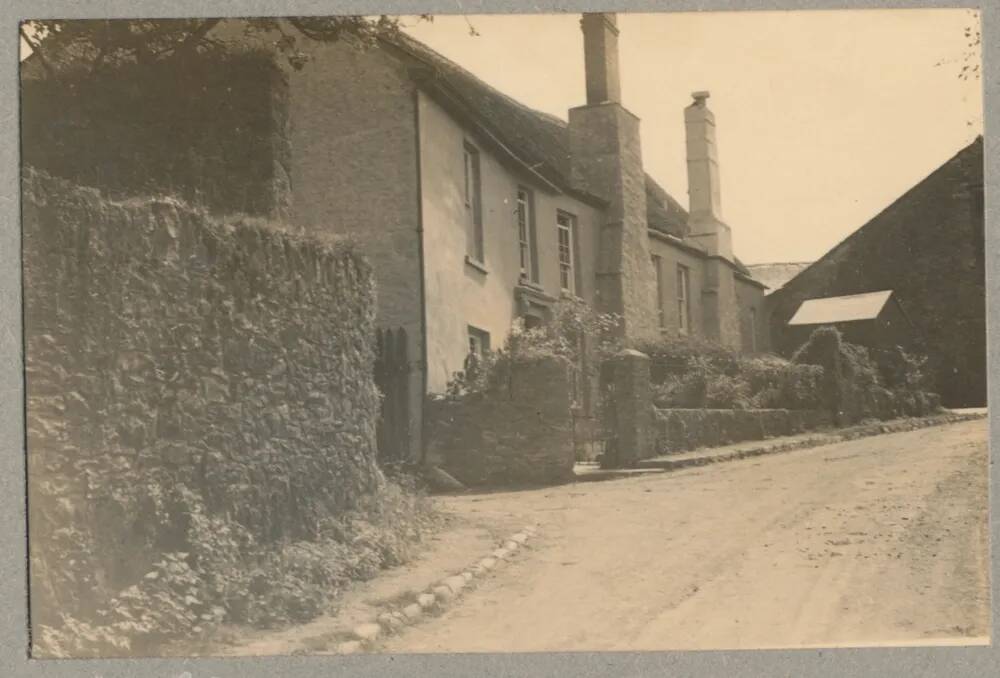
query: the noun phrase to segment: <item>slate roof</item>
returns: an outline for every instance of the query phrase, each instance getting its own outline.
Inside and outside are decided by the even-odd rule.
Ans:
[[[804,269],[811,265],[811,262],[774,262],[770,263],[753,264],[746,266],[754,278],[768,288],[768,294],[780,288]]]
[[[494,88],[454,62],[402,32],[388,41],[419,65],[431,69],[436,84],[445,86],[461,99],[490,130],[515,150],[521,159],[540,175],[560,189],[579,192],[572,182],[570,168],[568,126],[565,121],[555,116],[528,107]],[[649,227],[682,238],[688,235],[687,221],[688,214],[681,204],[647,174],[646,179],[647,207],[647,222]]]
[[[829,324],[877,319],[893,294],[891,290],[873,292],[851,295],[809,299],[803,302],[789,321],[787,325],[810,325]]]

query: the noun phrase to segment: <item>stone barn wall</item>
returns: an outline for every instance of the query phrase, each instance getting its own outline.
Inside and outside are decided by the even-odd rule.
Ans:
[[[91,190],[74,188],[62,181],[29,170],[23,178],[23,230],[29,507],[34,609],[43,616],[77,613],[61,600],[87,600],[88,589],[115,590],[140,578],[159,553],[190,552],[190,529],[203,529],[212,516],[224,516],[230,528],[262,544],[311,537],[323,520],[349,509],[384,483],[375,461],[375,427],[380,399],[373,383],[374,281],[369,265],[349,246],[296,239],[261,223],[223,223],[169,199],[110,202]],[[94,580],[67,582],[54,554],[84,560]],[[64,595],[67,586],[78,587],[77,597]]]
[[[820,259],[766,298],[773,345],[782,354],[791,355],[803,338],[788,329],[787,322],[805,299],[891,289],[913,323],[917,340],[925,346],[937,388],[946,406],[980,406],[986,404],[986,349],[983,178],[983,144],[981,136]]]

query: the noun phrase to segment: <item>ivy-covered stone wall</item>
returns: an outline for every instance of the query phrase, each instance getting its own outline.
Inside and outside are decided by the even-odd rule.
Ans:
[[[179,554],[182,564],[198,570],[200,558],[223,558],[225,544],[239,552],[247,543],[270,544],[312,539],[327,521],[351,510],[385,483],[375,461],[375,427],[380,398],[372,381],[375,283],[367,262],[349,245],[294,238],[261,221],[222,222],[172,199],[110,200],[29,169],[23,179],[23,241],[32,623],[56,625],[61,614],[87,616],[113,592],[140,580],[164,554]],[[210,575],[222,573],[222,565],[202,568]]]

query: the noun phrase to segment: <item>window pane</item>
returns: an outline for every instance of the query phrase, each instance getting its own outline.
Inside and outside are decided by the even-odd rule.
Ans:
[[[558,213],[557,218],[558,256],[560,271],[560,284],[562,289],[571,293],[575,291],[575,279],[573,253],[573,228],[574,222],[572,216],[564,213]]]
[[[467,253],[469,257],[479,261],[484,261],[484,238],[482,221],[481,198],[480,163],[479,154],[476,148],[470,144],[466,143],[464,149],[464,177],[465,203],[466,207],[469,233]]]
[[[517,218],[519,245],[520,269],[522,276],[529,277],[531,273],[532,256],[530,242],[530,204],[526,190],[520,189],[517,194]]]

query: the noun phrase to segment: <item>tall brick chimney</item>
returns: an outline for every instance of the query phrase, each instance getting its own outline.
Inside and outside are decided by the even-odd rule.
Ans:
[[[608,201],[600,231],[595,303],[600,312],[621,314],[623,320],[621,331],[627,343],[657,335],[654,280],[650,255],[646,215],[645,174],[643,170],[638,118],[621,106],[618,47],[618,28],[615,14],[583,14],[581,22],[584,38],[587,104],[569,110],[569,134],[572,176],[575,185]]]
[[[689,205],[689,236],[701,243],[711,255],[733,261],[732,241],[730,228],[722,221],[718,158],[715,131],[715,119],[706,102],[710,95],[706,90],[692,93],[694,101],[684,111],[686,135]]]
[[[737,350],[741,345],[739,314],[733,268],[735,264],[730,227],[722,219],[718,158],[715,133],[715,119],[706,102],[710,92],[700,91],[692,94],[694,101],[684,110],[689,190],[689,237],[701,245],[709,256],[704,268],[702,292],[703,322],[706,337]]]
[[[588,105],[606,102],[621,102],[618,49],[618,30],[615,14],[589,13],[583,15],[581,22],[584,38],[585,69],[586,79],[586,100]]]

